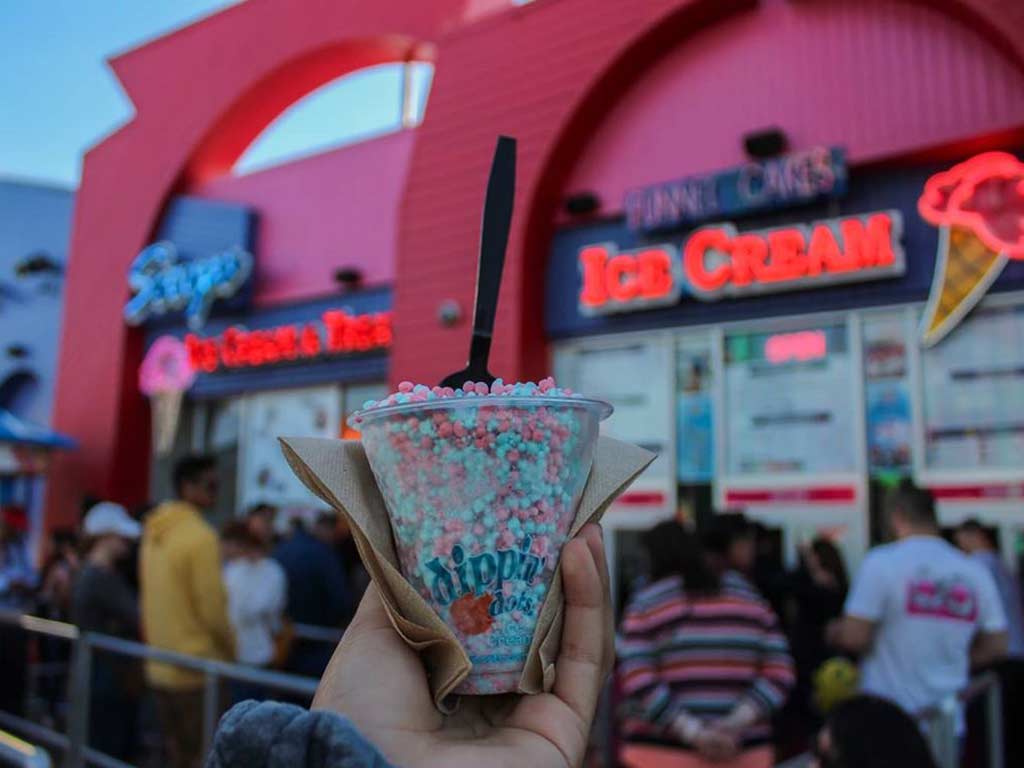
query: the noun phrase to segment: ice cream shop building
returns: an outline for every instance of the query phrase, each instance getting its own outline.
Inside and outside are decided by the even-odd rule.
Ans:
[[[653,448],[661,455],[608,518],[620,529],[641,528],[665,516],[741,508],[776,532],[788,558],[806,536],[833,534],[855,561],[877,535],[877,494],[885,484],[906,476],[934,489],[945,525],[970,514],[993,526],[1008,557],[1024,535],[1024,154],[1024,7],[1014,0],[648,0],[539,0],[519,6],[491,0],[349,3],[250,0],[112,60],[113,69],[137,109],[135,119],[88,153],[76,206],[53,425],[81,446],[60,459],[49,488],[49,515],[57,522],[84,492],[138,502],[159,493],[167,459],[189,448],[216,451],[230,473],[231,509],[259,499],[304,503],[276,452],[277,433],[342,435],[344,416],[365,398],[404,378],[433,383],[463,363],[472,306],[480,207],[490,153],[500,132],[519,138],[518,194],[491,368],[510,380],[554,374],[560,383],[614,402],[608,432]],[[431,63],[434,75],[423,117],[395,132],[246,176],[231,171],[239,156],[281,112],[324,84],[371,65]]]

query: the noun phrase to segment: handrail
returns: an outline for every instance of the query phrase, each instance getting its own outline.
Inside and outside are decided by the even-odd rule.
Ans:
[[[295,637],[298,639],[314,641],[335,644],[339,642],[344,632],[342,629],[338,628],[307,624],[294,623],[293,626]]]
[[[69,640],[73,649],[70,674],[69,699],[75,704],[71,709],[66,735],[8,713],[0,712],[0,723],[64,751],[66,767],[80,768],[88,763],[103,768],[132,768],[127,764],[87,747],[92,660],[94,652],[98,650],[182,667],[202,673],[204,678],[203,697],[203,741],[205,750],[209,750],[220,711],[221,679],[238,680],[259,686],[311,697],[316,693],[318,681],[312,678],[225,661],[202,658],[111,636],[81,630],[72,624],[36,617],[0,608],[0,623],[21,628],[30,633]],[[313,628],[314,639],[336,642],[335,632],[327,628]]]
[[[960,736],[957,730],[960,716],[960,707],[980,697],[985,696],[987,730],[986,734],[989,768],[1004,768],[1002,702],[1001,682],[995,672],[987,671],[971,679],[963,690],[933,706],[927,707],[917,713],[917,720],[926,727],[926,736],[937,762],[941,768],[955,768],[959,766]]]
[[[287,673],[267,670],[238,663],[202,658],[111,636],[88,632],[83,634],[76,625],[30,616],[13,611],[0,609],[0,623],[17,625],[31,632],[77,641],[88,635],[90,645],[96,648],[139,658],[171,664],[198,671],[207,671],[218,676],[271,687],[297,694],[310,695],[315,694],[317,683],[313,679]]]
[[[50,768],[51,763],[48,755],[44,750],[0,729],[0,764],[6,764],[18,766],[22,768]]]

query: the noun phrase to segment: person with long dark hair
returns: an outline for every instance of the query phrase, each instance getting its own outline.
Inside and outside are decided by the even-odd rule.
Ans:
[[[724,590],[695,537],[676,522],[664,522],[645,534],[644,543],[650,555],[651,583],[633,595],[622,622],[619,655],[619,681],[624,700],[623,734],[627,742],[622,754],[624,765],[700,766],[727,761],[736,766],[770,766],[773,760],[771,716],[784,702],[794,681],[793,664],[773,610],[762,600]]]
[[[834,709],[818,736],[815,752],[814,768],[938,768],[921,731],[914,721],[899,706],[882,698],[866,695],[859,695],[840,704]]]

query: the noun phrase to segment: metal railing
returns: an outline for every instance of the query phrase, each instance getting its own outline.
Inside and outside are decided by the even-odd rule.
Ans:
[[[921,711],[917,716],[939,768],[958,768],[961,763],[961,735],[959,727],[966,707],[980,697],[985,697],[985,736],[988,760],[987,768],[1004,768],[1004,739],[1001,685],[996,673],[989,671],[972,678],[967,687],[957,695],[949,697],[938,705]],[[813,759],[809,752],[779,763],[775,768],[805,768]]]
[[[220,714],[221,681],[234,680],[295,695],[313,697],[318,683],[316,679],[226,662],[200,658],[105,635],[81,631],[73,625],[9,611],[0,611],[0,624],[19,627],[30,634],[64,639],[72,643],[71,666],[68,698],[75,705],[70,708],[66,734],[10,713],[0,712],[0,726],[16,731],[63,752],[65,768],[80,768],[85,765],[98,765],[104,768],[132,768],[131,765],[87,747],[93,654],[97,650],[143,660],[158,661],[202,673],[204,677],[202,722],[204,752],[209,750]],[[304,625],[296,630],[296,637],[314,641],[335,642],[340,635],[339,631]]]
[[[956,768],[960,765],[961,753],[960,725],[967,705],[979,698],[984,697],[988,768],[1004,768],[1003,720],[1002,691],[998,677],[994,672],[988,671],[972,679],[964,690],[957,696],[948,698],[935,707],[922,711],[918,716],[939,768]]]
[[[20,768],[50,768],[51,764],[48,753],[40,748],[21,739],[5,731],[0,730],[0,765],[16,766]]]

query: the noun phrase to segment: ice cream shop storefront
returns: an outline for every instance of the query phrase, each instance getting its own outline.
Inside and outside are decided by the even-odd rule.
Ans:
[[[223,521],[257,503],[270,503],[296,514],[312,511],[312,502],[281,456],[277,438],[282,435],[349,436],[345,418],[365,401],[386,393],[388,351],[392,343],[390,286],[361,287],[351,270],[342,270],[334,291],[296,301],[257,303],[254,299],[261,264],[267,269],[266,249],[259,248],[257,221],[276,221],[277,210],[196,197],[176,197],[170,202],[152,243],[135,257],[127,277],[131,295],[123,311],[125,323],[142,328],[145,350],[137,375],[140,391],[149,398],[153,439],[151,499],[169,496],[173,461],[188,452],[205,452],[217,457],[221,480],[215,517]],[[262,294],[273,291],[274,281],[264,276]]]
[[[776,533],[785,556],[792,561],[799,543],[823,532],[836,537],[852,564],[880,534],[876,513],[878,489],[905,476],[934,489],[945,526],[975,515],[994,527],[1005,555],[1014,557],[1024,541],[1024,265],[1023,165],[1010,153],[988,153],[949,161],[866,168],[849,167],[843,148],[825,146],[748,161],[737,167],[628,190],[620,219],[560,227],[551,246],[545,311],[558,380],[615,404],[609,432],[658,450],[660,457],[611,514],[618,527],[643,527],[672,512],[698,519],[714,510],[741,509]]]

